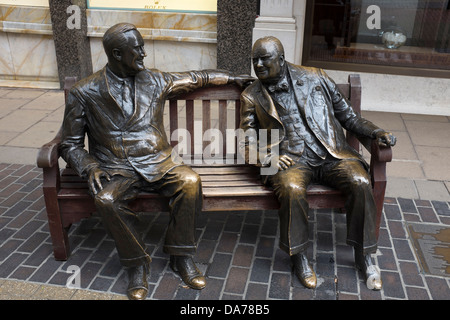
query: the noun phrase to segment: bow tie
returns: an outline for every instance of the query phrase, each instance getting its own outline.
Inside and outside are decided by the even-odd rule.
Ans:
[[[285,91],[285,92],[289,91],[289,85],[287,80],[285,79],[281,79],[277,84],[273,85],[269,85],[267,89],[272,93],[275,92],[281,92]]]

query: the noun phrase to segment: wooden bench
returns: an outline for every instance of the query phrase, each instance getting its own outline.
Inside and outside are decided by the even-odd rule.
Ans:
[[[43,168],[43,189],[55,260],[66,260],[70,254],[68,230],[73,223],[89,217],[96,211],[92,197],[88,193],[88,187],[86,181],[77,176],[71,168],[60,169],[58,160],[60,156],[58,149],[61,137],[60,131],[54,139],[40,148],[37,161],[38,167]],[[259,169],[250,165],[220,163],[207,164],[192,162],[191,166],[201,176],[203,187],[203,208],[204,212],[279,209],[279,204],[271,189],[263,185],[259,178]],[[169,139],[181,123],[185,121],[185,127],[191,134],[191,148],[195,149],[194,141],[199,140],[196,136],[215,126],[224,134],[226,130],[239,128],[240,97],[241,90],[234,86],[203,88],[181,96],[174,100],[169,101],[170,122],[168,126]],[[386,162],[391,161],[392,153],[390,147],[379,147],[376,141],[361,141],[371,155],[370,171],[377,208],[377,236],[381,219],[386,183]],[[308,198],[311,208],[344,208],[345,198],[339,191],[321,185],[311,185],[308,190]],[[131,204],[133,209],[138,212],[161,212],[168,211],[168,199],[153,193],[142,193]],[[349,75],[349,83],[339,84],[340,89],[350,100],[356,112],[360,112],[361,98],[361,88],[359,75]],[[348,142],[359,151],[360,143],[353,135],[347,135]],[[66,98],[69,89],[76,80],[67,77],[65,88]],[[233,154],[226,155],[228,160],[236,155],[237,146],[234,142]],[[212,114],[216,115],[215,125],[211,123]],[[200,109],[200,115],[194,115],[194,109]],[[224,143],[224,151],[231,148]],[[179,141],[171,141],[174,147]]]

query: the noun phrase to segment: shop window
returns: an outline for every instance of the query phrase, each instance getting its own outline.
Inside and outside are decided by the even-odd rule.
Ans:
[[[305,65],[341,70],[442,77],[450,78],[450,0],[308,0],[307,5],[303,59]]]

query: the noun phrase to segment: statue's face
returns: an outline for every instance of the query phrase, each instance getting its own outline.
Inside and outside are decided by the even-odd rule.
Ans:
[[[262,41],[256,43],[253,49],[253,53],[252,60],[255,73],[258,78],[262,81],[268,81],[277,79],[281,76],[282,67],[284,64],[284,56],[278,52],[276,46],[272,43],[268,41]]]
[[[144,41],[140,33],[136,30],[132,30],[125,33],[127,39],[127,43],[119,49],[120,51],[120,62],[124,71],[128,75],[133,75],[145,69],[144,64],[144,58],[146,55],[144,48]]]

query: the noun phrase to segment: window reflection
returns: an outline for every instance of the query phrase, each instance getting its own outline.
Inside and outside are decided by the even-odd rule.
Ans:
[[[388,0],[317,0],[309,2],[307,16],[310,15],[310,26],[306,30],[305,39],[308,42],[306,56],[306,60],[342,63],[436,69],[450,70],[450,0]]]

